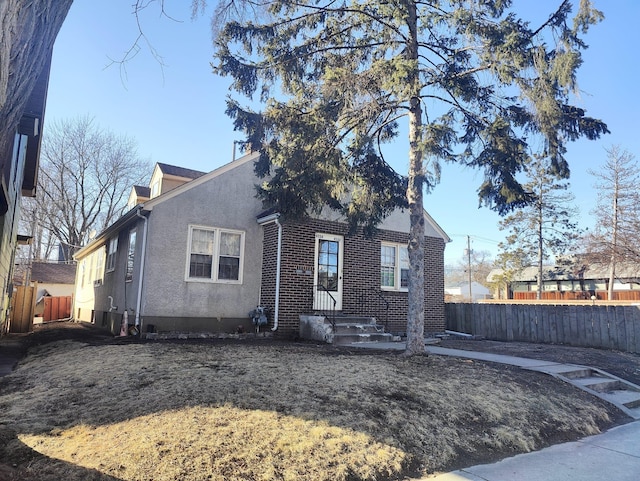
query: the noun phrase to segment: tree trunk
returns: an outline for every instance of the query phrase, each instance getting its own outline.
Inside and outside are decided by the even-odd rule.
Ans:
[[[419,73],[418,68],[417,15],[415,4],[410,1],[408,23],[410,39],[407,48],[407,55],[409,59],[415,61],[415,69],[409,80],[409,84],[413,86],[413,95],[410,100],[409,119],[409,167],[407,196],[410,214],[410,227],[408,251],[410,266],[410,272],[408,292],[408,309],[406,355],[425,355],[424,330],[424,238],[425,228],[424,224],[423,181],[424,177],[421,146],[422,134],[422,109],[419,96],[420,92]]]
[[[618,185],[618,177],[616,172],[616,178],[614,188],[613,197],[612,228],[611,251],[609,275],[608,291],[607,293],[609,301],[613,300],[614,292],[613,294],[617,259],[618,223],[618,198],[619,194]]]
[[[37,79],[51,56],[54,41],[72,3],[72,0],[1,0],[0,6],[0,117],[3,123],[0,132],[0,161],[3,165],[10,157],[16,129]]]
[[[543,259],[544,255],[543,244],[543,216],[542,207],[543,203],[542,198],[542,188],[540,188],[540,197],[538,201],[538,230],[537,234],[538,248],[538,268],[537,291],[537,299],[540,300],[542,299],[543,280]]]

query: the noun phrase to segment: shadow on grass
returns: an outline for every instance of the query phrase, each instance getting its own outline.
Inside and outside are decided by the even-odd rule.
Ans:
[[[8,440],[6,430],[2,433],[3,443],[0,450],[0,481],[58,481],[62,480],[69,481],[122,481],[121,478],[111,476],[97,470],[90,469],[57,459],[48,457],[19,441],[14,433]],[[10,452],[6,452],[6,447],[10,447]]]

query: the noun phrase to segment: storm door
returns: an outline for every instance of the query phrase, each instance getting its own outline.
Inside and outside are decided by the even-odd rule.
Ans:
[[[342,310],[343,242],[343,237],[338,235],[316,233],[315,238],[314,302],[314,310],[331,310],[335,304],[335,310]]]

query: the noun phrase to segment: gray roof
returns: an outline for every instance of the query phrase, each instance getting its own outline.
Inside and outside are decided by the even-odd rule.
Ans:
[[[588,280],[609,279],[609,265],[592,264],[588,266],[580,265],[565,265],[543,266],[543,280],[547,281],[558,280],[556,281],[569,280]],[[616,267],[616,279],[640,279],[640,265],[629,263],[621,264]],[[518,282],[533,282],[537,280],[538,274],[538,266],[531,266],[523,269],[515,274],[512,280]],[[493,269],[486,278],[490,283],[493,277],[502,273],[502,269]]]
[[[147,186],[144,186],[134,185],[133,188],[135,192],[138,197],[142,197],[149,198],[151,189]]]
[[[75,284],[76,264],[62,264],[52,263],[34,262],[32,265],[31,280],[35,282],[53,284]]]
[[[185,168],[162,163],[156,163],[160,169],[164,174],[187,178],[191,179],[195,179],[204,175],[206,172],[197,171],[192,169]]]

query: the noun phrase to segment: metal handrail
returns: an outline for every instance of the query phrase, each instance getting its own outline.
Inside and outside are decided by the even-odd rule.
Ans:
[[[335,333],[336,327],[336,314],[335,316],[337,302],[327,287],[321,284],[317,284],[319,285],[314,286],[314,292],[321,291],[327,294],[328,298],[327,301],[328,305],[318,304],[319,309],[317,309],[318,311],[330,320],[333,332]],[[314,298],[312,302],[315,302],[315,295]]]
[[[372,288],[368,289],[360,289],[359,302],[358,309],[362,315],[366,307],[367,310],[371,309],[370,304],[372,304],[369,297],[374,297],[374,301],[377,301],[377,305],[375,309],[377,318],[383,309],[384,313],[384,318],[383,323],[385,332],[388,332],[389,312],[390,303],[389,302],[378,289]]]

